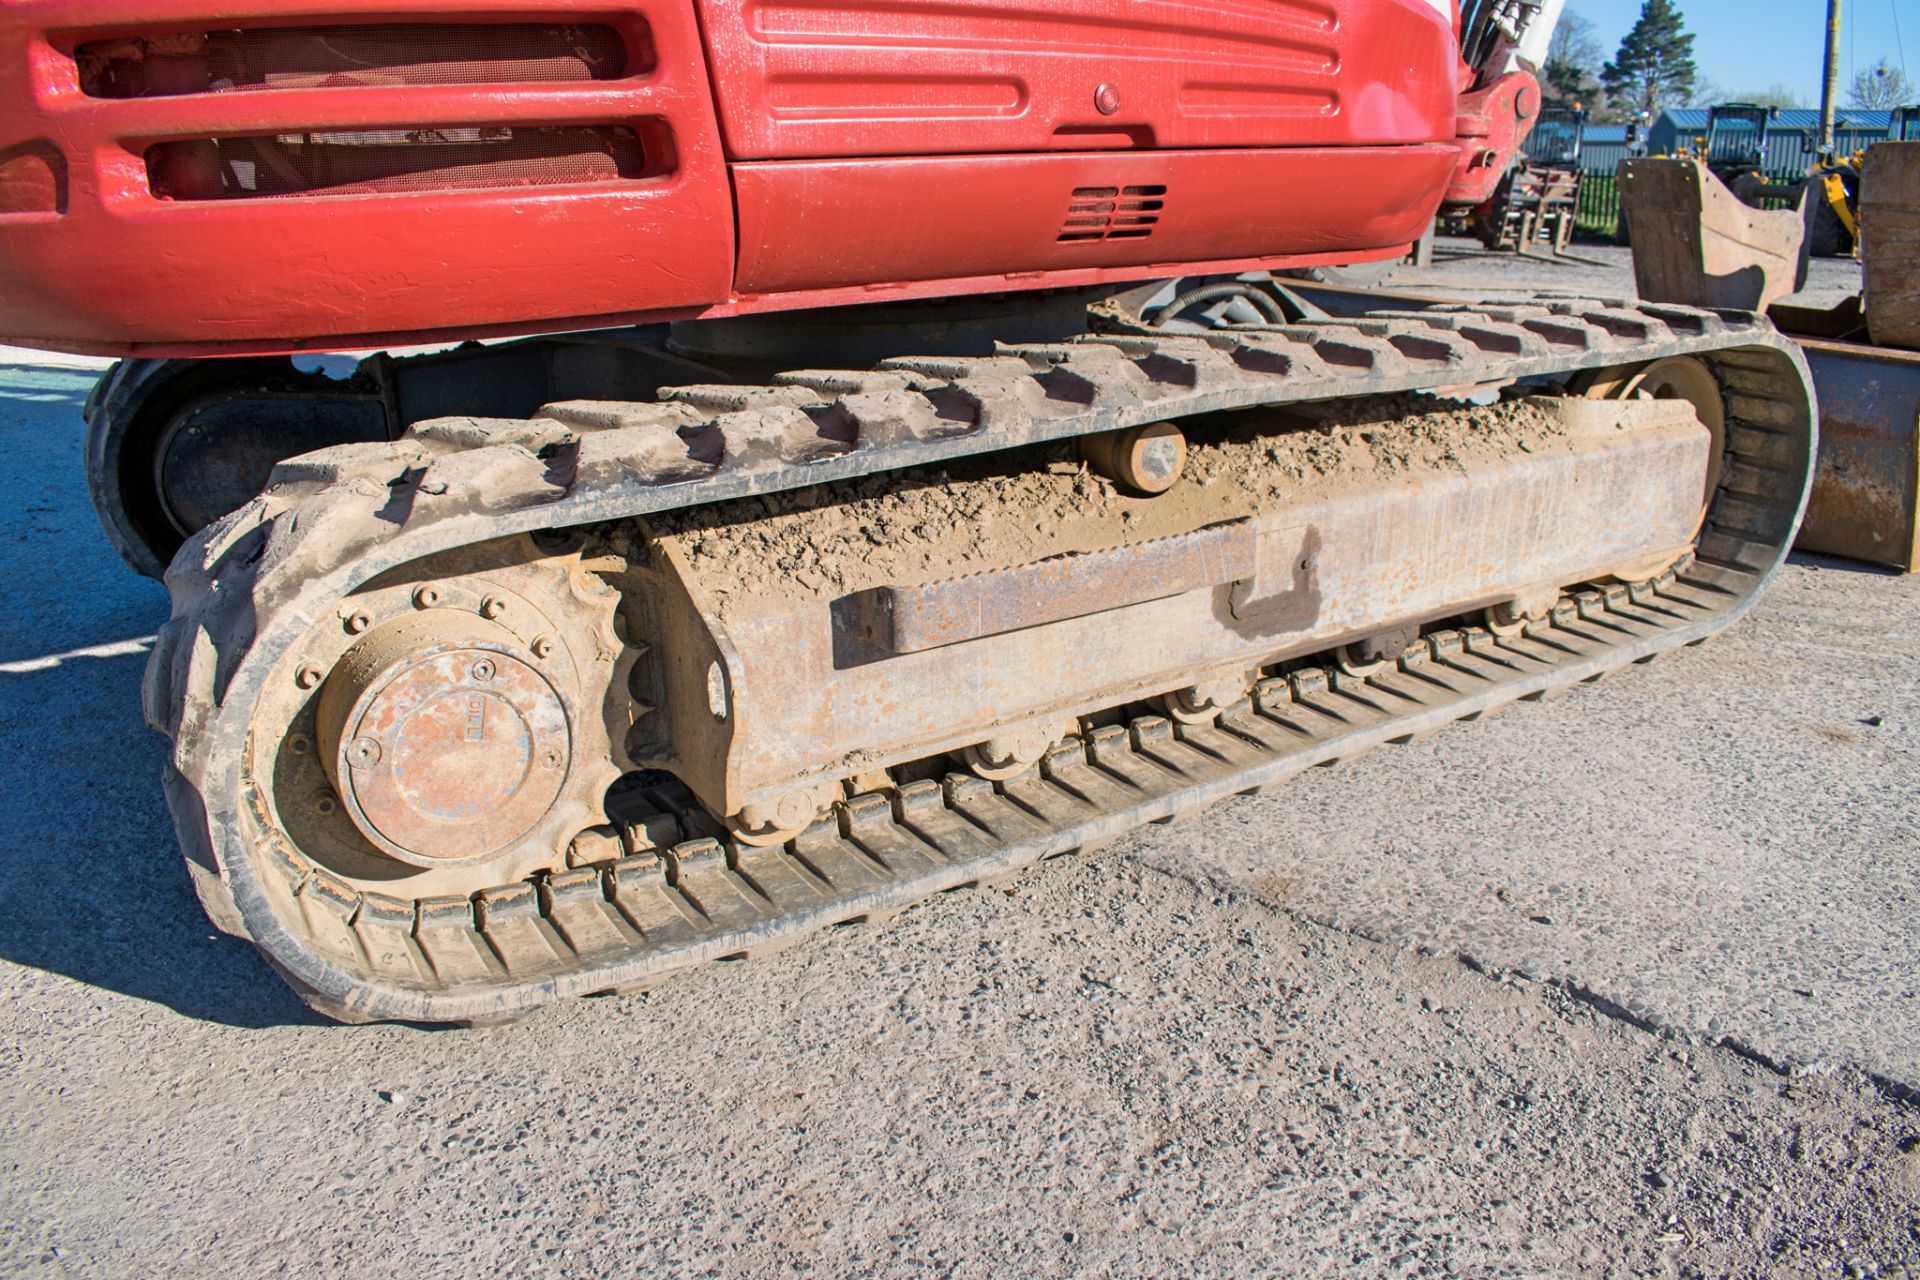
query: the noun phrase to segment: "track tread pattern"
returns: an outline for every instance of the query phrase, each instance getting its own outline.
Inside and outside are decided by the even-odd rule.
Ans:
[[[652,404],[568,401],[525,421],[445,419],[420,424],[399,442],[331,449],[283,464],[260,499],[199,535],[168,572],[176,609],[148,668],[148,718],[174,738],[173,766],[206,806],[204,827],[181,823],[189,858],[214,868],[253,938],[315,1005],[353,1019],[496,1020],[565,996],[640,989],[686,966],[766,952],[828,925],[884,916],[942,891],[983,882],[1325,764],[1532,698],[1702,636],[1742,610],[1784,553],[1803,502],[1813,438],[1804,364],[1759,318],[1601,299],[1434,311],[1176,337],[1118,326],[1065,343],[1009,346],[986,358],[893,359],[870,371],[795,370],[762,387],[679,387]],[[632,516],[1207,412],[1552,374],[1693,353],[1709,357],[1730,378],[1729,488],[1715,498],[1694,565],[1658,583],[1579,593],[1518,637],[1473,630],[1438,633],[1371,681],[1312,666],[1268,682],[1209,725],[1182,725],[1154,716],[1095,731],[1021,777],[994,786],[966,774],[851,799],[787,846],[761,850],[709,837],[671,796],[659,802],[682,838],[658,842],[629,831],[624,856],[457,899],[402,900],[358,894],[298,857],[266,823],[243,765],[250,706],[301,619],[313,617],[378,572],[439,551],[524,530]]]

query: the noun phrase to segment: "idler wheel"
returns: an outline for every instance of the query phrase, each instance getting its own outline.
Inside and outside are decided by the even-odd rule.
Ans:
[[[363,835],[380,851],[411,866],[436,867],[481,861],[508,849],[535,829],[560,796],[572,762],[567,704],[504,626],[454,610],[428,610],[375,627],[347,652],[328,676],[317,703],[317,732],[322,762],[349,816]]]
[[[1727,410],[1724,393],[1709,364],[1695,356],[1667,357],[1642,366],[1598,371],[1576,380],[1573,390],[1589,399],[1628,399],[1638,397],[1660,400],[1684,400],[1692,406],[1711,440],[1699,522],[1695,532],[1704,527],[1709,509],[1723,477],[1727,444]],[[1675,562],[1670,555],[1614,568],[1613,576],[1625,582],[1639,582],[1656,578]]]

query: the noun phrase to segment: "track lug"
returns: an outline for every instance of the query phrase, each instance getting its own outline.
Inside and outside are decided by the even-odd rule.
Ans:
[[[903,824],[912,825],[929,821],[940,815],[945,809],[941,786],[936,782],[929,780],[918,780],[903,785],[893,793],[893,812],[896,819]]]

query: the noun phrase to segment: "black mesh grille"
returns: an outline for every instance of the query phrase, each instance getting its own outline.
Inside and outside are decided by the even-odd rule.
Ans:
[[[150,189],[156,197],[175,200],[213,200],[611,183],[653,176],[672,167],[664,137],[643,137],[641,131],[626,126],[542,127],[486,126],[454,129],[359,131],[173,141],[154,145],[145,152]]]
[[[378,24],[226,30],[170,35],[136,35],[83,43],[75,51],[83,92],[98,98],[131,98],[271,89],[506,83],[551,83],[610,79],[651,69],[649,54],[634,56],[618,29],[598,24],[559,25],[517,24]]]

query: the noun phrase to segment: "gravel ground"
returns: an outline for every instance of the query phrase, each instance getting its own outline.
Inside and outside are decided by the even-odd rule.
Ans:
[[[138,677],[165,595],[121,570],[96,529],[81,483],[77,414],[89,373],[40,365],[0,368],[0,560],[10,606],[0,616],[0,785],[10,837],[0,850],[0,1275],[349,1275],[1774,1276],[1907,1276],[1920,1272],[1920,1118],[1903,1099],[1920,1081],[1914,749],[1920,740],[1920,594],[1912,581],[1818,560],[1796,563],[1742,628],[1702,649],[1348,765],[1034,871],[1009,890],[950,895],[881,927],[850,927],[765,960],[693,974],[643,997],[577,1003],[498,1029],[342,1028],[314,1020],[244,945],[212,933],[192,900],[157,791],[162,743],[139,724]]]

